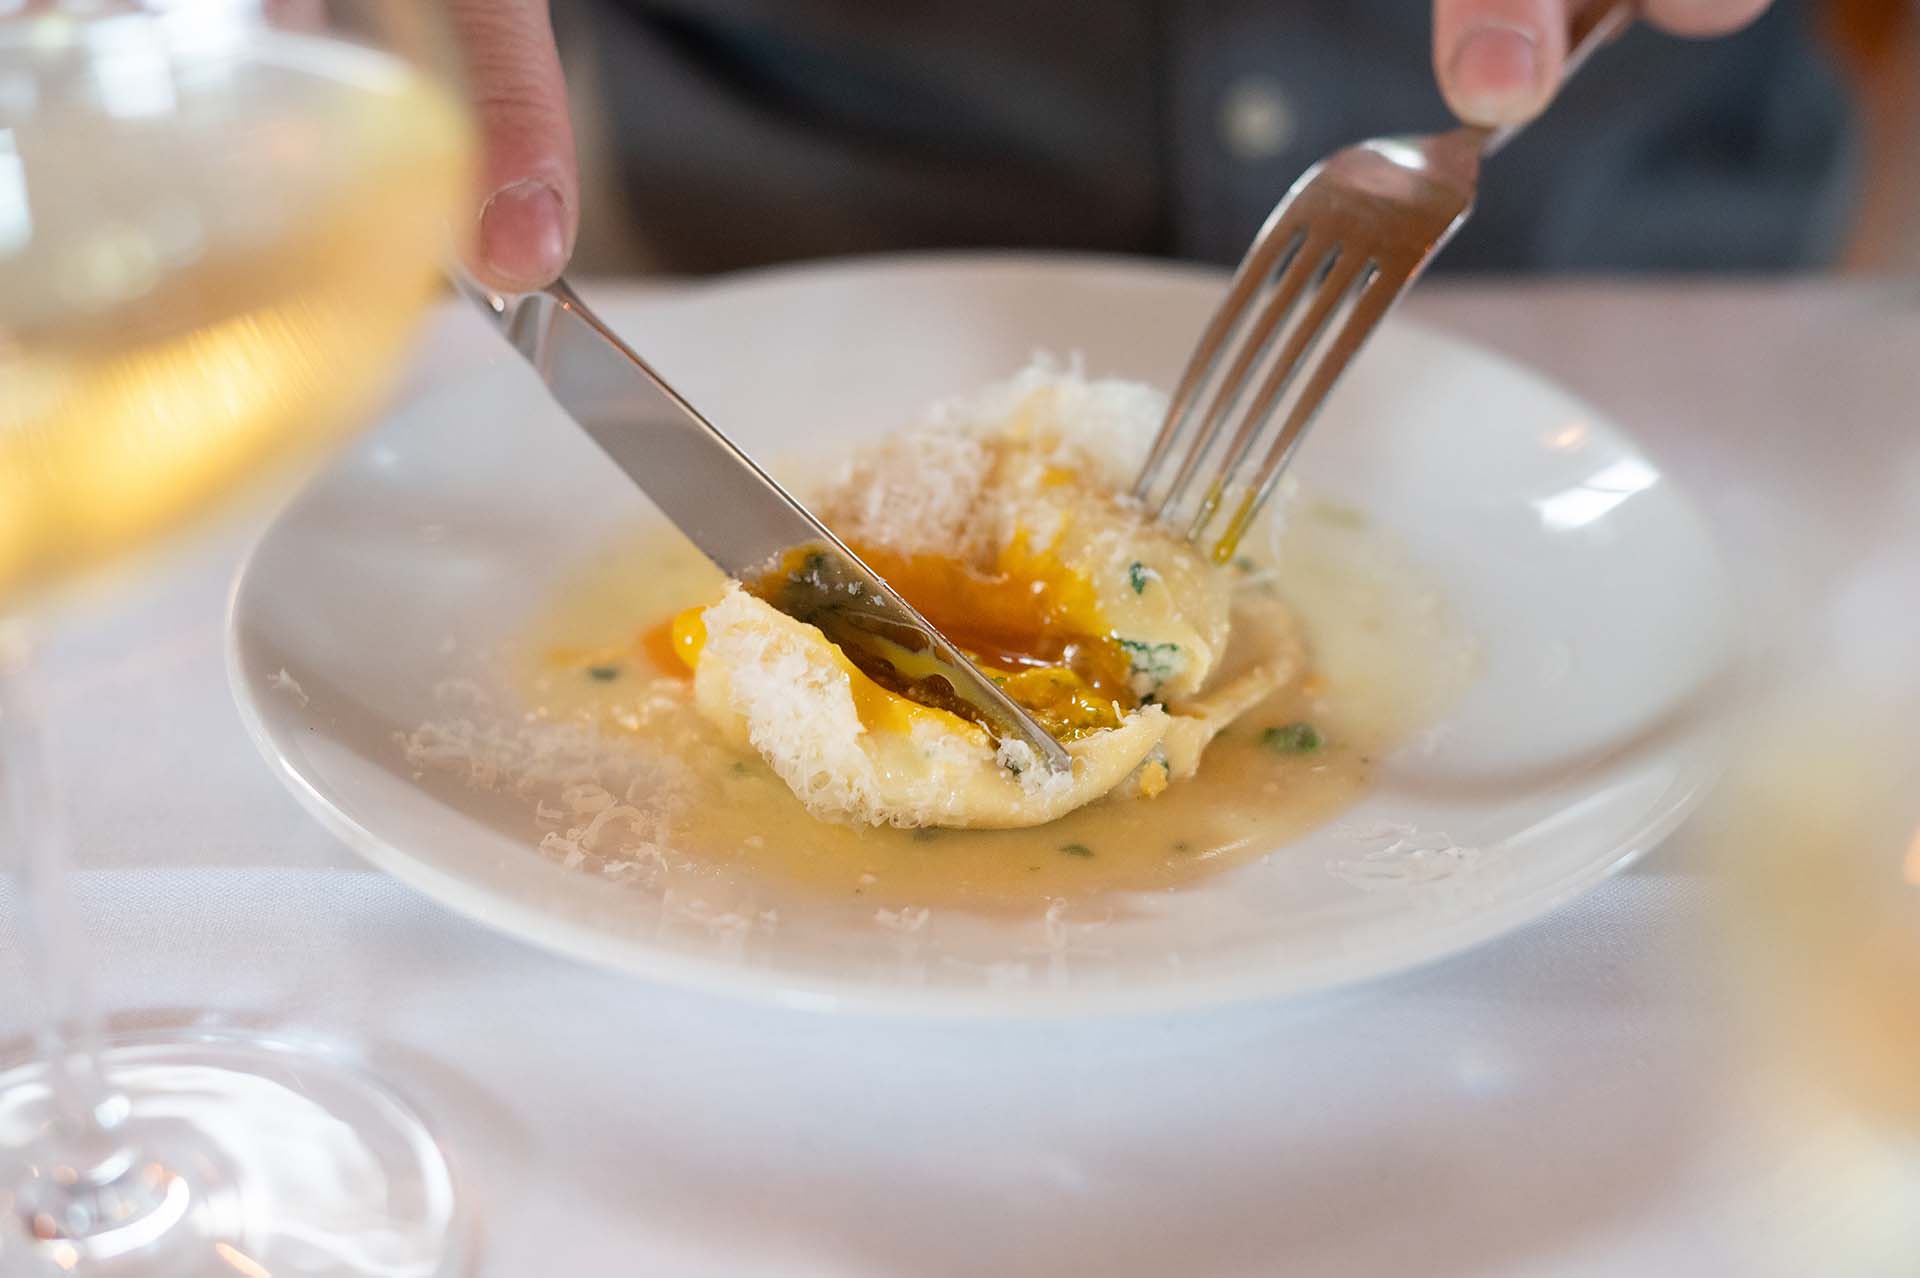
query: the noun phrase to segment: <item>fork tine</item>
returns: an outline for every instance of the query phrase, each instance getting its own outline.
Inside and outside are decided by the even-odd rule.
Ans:
[[[1255,322],[1239,344],[1238,353],[1201,417],[1199,428],[1191,436],[1170,486],[1151,512],[1156,519],[1177,508],[1239,400],[1250,377],[1270,349],[1310,287],[1318,287],[1336,267],[1341,254],[1340,244],[1323,241],[1306,230],[1299,237],[1299,247],[1289,258]]]
[[[1318,346],[1340,308],[1378,274],[1377,265],[1355,255],[1336,262],[1286,340],[1250,408],[1246,412],[1187,531],[1188,539],[1198,542],[1219,509],[1227,491],[1265,425],[1307,364],[1313,361]]]
[[[1284,202],[1270,216],[1232,277],[1226,298],[1214,312],[1181,377],[1153,445],[1135,483],[1134,496],[1145,502],[1157,479],[1159,473],[1180,438],[1196,401],[1223,353],[1244,322],[1252,304],[1273,277],[1290,266],[1305,234],[1282,234]]]
[[[1215,562],[1227,561],[1269,497],[1292,454],[1346,368],[1410,284],[1413,273],[1403,269],[1391,270],[1375,265],[1360,284],[1352,308],[1339,329],[1314,354],[1314,369],[1285,419],[1226,530],[1210,553]],[[1265,412],[1270,415],[1274,405],[1265,404]]]

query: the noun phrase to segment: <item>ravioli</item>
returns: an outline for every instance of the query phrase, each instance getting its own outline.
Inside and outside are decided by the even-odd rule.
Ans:
[[[1143,766],[1165,738],[1172,720],[1162,707],[1150,706],[1128,715],[1117,727],[1080,735],[1064,744],[1075,763],[1071,775],[1054,773],[1012,748],[998,748],[977,724],[886,690],[865,675],[816,628],[797,621],[735,588],[700,615],[705,636],[695,671],[695,704],[735,745],[756,750],[814,814],[873,824],[1014,828],[1042,824],[1112,792]]]
[[[877,825],[1009,828],[1042,824],[1091,802],[1150,798],[1195,772],[1206,746],[1227,723],[1299,674],[1303,652],[1290,618],[1277,603],[1236,607],[1234,576],[1146,517],[1120,490],[1146,440],[1116,425],[1142,421],[1139,402],[1102,402],[1138,389],[1043,376],[981,401],[972,414],[949,413],[856,459],[812,497],[821,518],[1062,742],[1074,761],[1070,776],[1038,767],[1023,744],[996,744],[979,724],[876,683],[822,634],[732,585],[715,604],[683,614],[673,626],[674,650],[693,669],[695,706],[737,746],[757,751],[816,817]],[[1252,622],[1236,670],[1222,671],[1230,637],[1242,616]]]

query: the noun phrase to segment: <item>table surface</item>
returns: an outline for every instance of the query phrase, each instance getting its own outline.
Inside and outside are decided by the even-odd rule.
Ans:
[[[1729,1033],[1727,985],[1701,944],[1716,896],[1716,871],[1686,830],[1628,872],[1524,931],[1432,967],[1330,997],[1196,1014],[1060,1025],[903,1024],[769,1010],[655,988],[546,954],[477,926],[362,866],[298,810],[240,732],[221,665],[226,590],[260,520],[246,516],[105,601],[76,608],[48,635],[45,675],[56,767],[69,788],[79,891],[115,1024],[294,1025],[359,1046],[441,1129],[479,1228],[481,1273],[776,1275],[1016,1274],[1609,1275],[1805,1272],[1859,1207],[1832,1172],[1844,1160]],[[1707,510],[1750,607],[1806,624],[1756,628],[1770,644],[1829,644],[1857,663],[1910,662],[1920,631],[1920,283],[1555,283],[1432,287],[1407,311],[1548,371],[1626,425]],[[449,310],[431,323],[403,396],[484,357],[484,332]],[[15,932],[0,914],[0,1037],[25,1028]]]

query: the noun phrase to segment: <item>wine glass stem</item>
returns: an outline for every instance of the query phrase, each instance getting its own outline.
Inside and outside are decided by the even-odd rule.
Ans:
[[[100,1026],[84,959],[84,947],[65,863],[65,831],[49,768],[33,676],[34,643],[27,624],[17,620],[0,620],[0,776],[4,777],[7,837],[14,850],[16,898],[22,930],[21,952],[35,1016],[34,1042],[45,1063],[58,1123],[56,1155],[81,1179],[105,1173],[125,1160],[113,1132],[126,1108],[99,1070]]]

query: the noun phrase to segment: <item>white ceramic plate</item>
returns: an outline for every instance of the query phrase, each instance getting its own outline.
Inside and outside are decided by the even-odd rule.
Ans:
[[[649,977],[811,1006],[992,1014],[1132,1010],[1296,992],[1402,969],[1519,926],[1601,878],[1669,833],[1714,775],[1722,737],[1711,694],[1731,652],[1728,591],[1700,519],[1653,465],[1592,409],[1524,370],[1456,341],[1398,324],[1379,334],[1296,463],[1303,484],[1366,510],[1412,548],[1481,651],[1474,684],[1435,730],[1388,761],[1373,795],[1331,828],[1178,892],[1025,918],[875,916],[871,908],[783,906],[776,923],[745,914],[754,884],[688,901],[607,882],[541,856],[527,803],[413,775],[394,737],[446,712],[432,694],[459,654],[494,650],[522,631],[561,573],[653,513],[512,361],[496,360],[386,420],[286,510],[251,557],[236,591],[231,624],[232,683],[250,734],[303,803],[366,858],[463,913],[540,944]],[[1168,384],[1220,290],[1219,276],[1187,269],[1087,259],[979,256],[881,260],[759,274],[604,308],[608,319],[744,446],[764,455],[792,448],[800,432],[833,443],[873,437],[914,418],[928,402],[1006,377],[1040,348],[1084,353],[1089,372]]]

